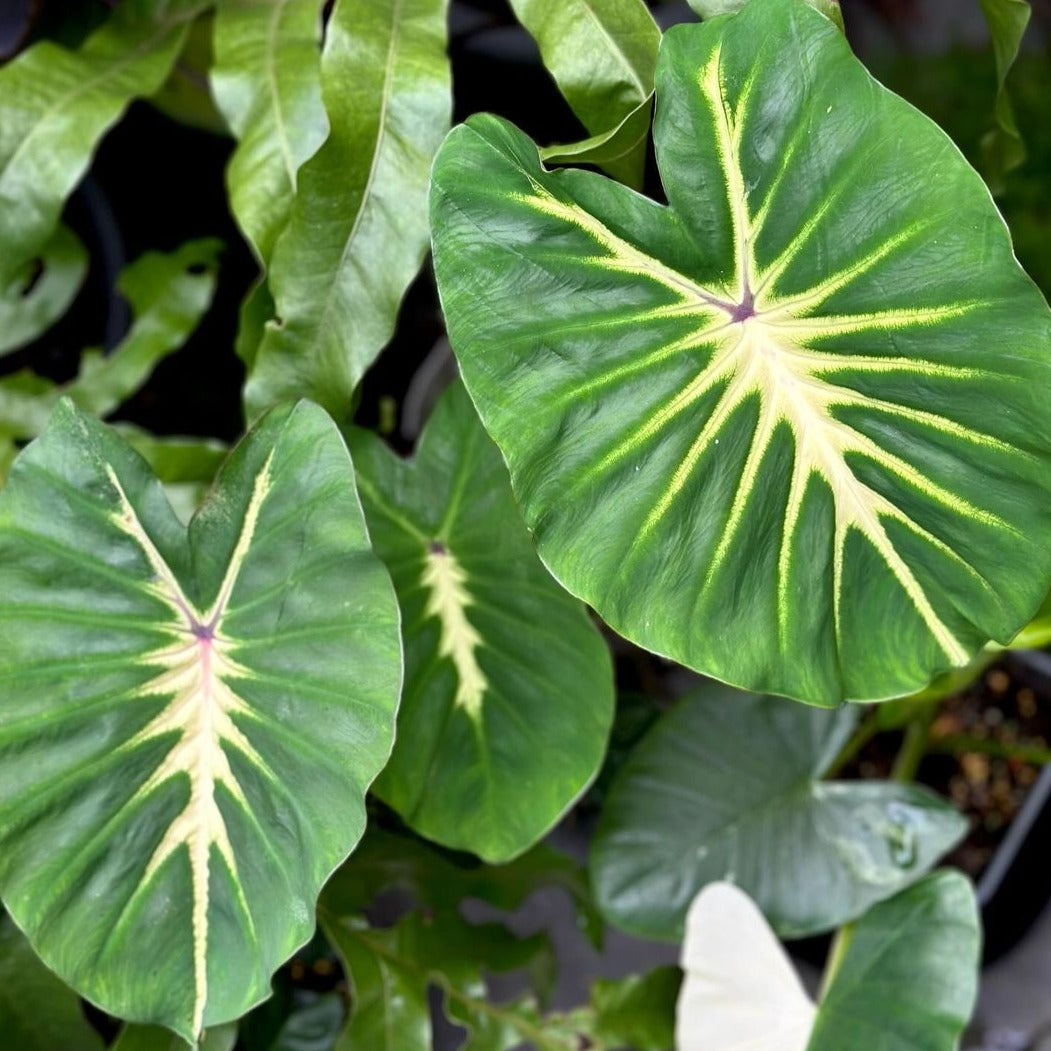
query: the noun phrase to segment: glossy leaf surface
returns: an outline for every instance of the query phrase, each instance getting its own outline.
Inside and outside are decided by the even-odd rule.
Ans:
[[[981,937],[978,910],[972,886],[959,872],[941,870],[869,911],[860,921],[843,931],[834,957],[807,1051],[848,1051],[860,1047],[878,1047],[882,1051],[955,1051],[976,1002]]]
[[[537,41],[544,62],[574,112],[595,139],[576,147],[578,161],[598,164],[630,185],[642,185],[651,98],[660,31],[643,0],[510,0],[516,15]],[[572,148],[555,148],[564,159]],[[610,140],[617,140],[617,149],[609,150]],[[597,150],[600,139],[603,151]]]
[[[833,929],[921,876],[965,834],[967,823],[950,805],[925,788],[885,781],[820,782],[820,775],[836,757],[856,725],[857,709],[845,708],[833,713],[797,705],[782,698],[745,696],[720,686],[685,697],[647,734],[614,780],[592,848],[592,873],[598,904],[610,921],[638,935],[679,940],[689,904],[705,884],[730,879],[754,898],[780,935],[800,936]]]
[[[426,427],[413,462],[400,461],[374,434],[356,431],[352,439],[360,492],[378,553],[390,568],[402,610],[407,675],[399,715],[399,744],[376,786],[377,794],[397,810],[416,831],[447,846],[469,850],[490,861],[505,861],[529,847],[551,828],[595,775],[604,753],[613,711],[612,668],[607,648],[581,604],[556,585],[539,560],[516,507],[504,463],[482,427],[461,385],[445,392]]]
[[[5,248],[0,266],[0,283],[4,283],[37,253],[54,230],[65,201],[84,173],[96,144],[134,98],[150,95],[163,83],[181,46],[189,22],[204,5],[202,0],[125,0],[76,51],[47,40],[39,41],[0,69],[0,243]]]
[[[446,52],[446,0],[338,0],[327,24],[320,85],[331,131],[322,148],[301,168],[289,226],[275,246],[269,284],[276,304],[276,318],[269,323],[251,369],[245,394],[250,416],[282,399],[305,396],[321,403],[340,421],[348,416],[353,393],[360,378],[391,337],[402,296],[423,261],[428,239],[426,195],[431,162],[451,119],[450,71]]]
[[[316,893],[363,833],[365,791],[388,757],[401,678],[397,606],[387,573],[371,552],[346,448],[326,413],[306,402],[272,411],[230,455],[208,500],[186,530],[175,516],[147,465],[119,437],[63,400],[44,434],[19,456],[0,495],[0,678],[20,685],[0,706],[0,885],[6,905],[46,963],[79,992],[120,1018],[167,1026],[184,1039],[237,1017],[269,994],[269,976],[313,931]]]
[[[296,186],[298,168],[322,145],[329,127],[321,97],[320,70],[321,5],[319,0],[221,0],[217,6],[214,30],[214,64],[209,75],[216,102],[239,142],[228,163],[227,178],[231,209],[262,262],[269,260],[276,239],[287,222]]]
[[[78,376],[60,385],[25,370],[0,378],[0,433],[22,438],[35,436],[43,430],[56,403],[67,396],[81,409],[101,417],[113,411],[145,382],[159,362],[182,346],[210,306],[215,289],[219,242],[208,240],[189,242],[173,253],[146,253],[123,270],[117,288],[128,303],[133,317],[131,328],[117,347],[108,354],[94,348],[84,351]]]
[[[627,638],[723,681],[824,704],[901,695],[922,687],[938,672],[963,663],[990,638],[1007,642],[1037,609],[1051,575],[1051,452],[1042,419],[1051,386],[1051,311],[1013,258],[1009,236],[980,179],[936,125],[870,79],[833,23],[800,0],[755,0],[736,15],[666,32],[658,64],[655,141],[669,207],[659,206],[591,172],[544,172],[532,142],[494,116],[475,117],[450,135],[436,161],[432,194],[435,264],[451,339],[472,399],[510,466],[515,492],[542,558],[561,582]]]

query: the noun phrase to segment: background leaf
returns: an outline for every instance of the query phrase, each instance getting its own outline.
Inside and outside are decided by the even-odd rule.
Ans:
[[[351,436],[359,487],[377,551],[391,571],[401,605],[407,676],[399,716],[399,742],[374,791],[422,835],[451,847],[471,851],[491,862],[506,861],[531,846],[556,823],[596,774],[603,757],[613,713],[613,676],[607,647],[582,606],[555,583],[539,561],[513,499],[505,466],[459,383],[444,393],[425,429],[413,462],[401,461],[373,434],[358,430]]]
[[[359,839],[365,824],[364,793],[390,753],[401,666],[396,601],[386,572],[371,552],[346,447],[326,413],[306,403],[274,410],[231,452],[210,497],[185,530],[146,464],[119,437],[63,400],[44,434],[19,456],[0,495],[0,678],[21,684],[0,712],[0,880],[6,905],[44,960],[77,990],[120,1018],[167,1026],[184,1039],[238,1017],[269,994],[270,975],[314,930],[314,903],[322,884]]]
[[[479,899],[503,911],[514,911],[541,888],[558,887],[573,900],[578,923],[595,946],[601,943],[602,922],[592,902],[586,870],[572,859],[541,843],[506,865],[484,865],[468,854],[448,852],[416,838],[393,833],[373,825],[351,858],[346,861],[328,883],[325,892],[328,911],[345,916],[364,911],[382,891],[397,889],[408,891],[422,908],[454,912],[465,898]]]
[[[233,1051],[237,1038],[237,1025],[231,1024],[210,1028],[197,1046],[193,1047],[165,1028],[157,1026],[129,1025],[124,1027],[116,1040],[111,1046],[110,1051]]]
[[[83,283],[87,270],[87,254],[81,242],[67,227],[59,225],[40,251],[38,258],[28,261],[14,277],[0,296],[0,353],[6,353],[36,339],[66,312]]]
[[[19,438],[33,437],[44,429],[56,403],[67,396],[83,410],[102,417],[112,412],[146,381],[159,362],[182,346],[210,306],[215,291],[217,259],[221,244],[213,239],[189,242],[171,254],[149,252],[124,269],[117,286],[130,305],[133,321],[129,332],[110,354],[94,349],[84,351],[78,376],[64,384],[56,384],[25,370],[0,378],[0,432]]]
[[[7,916],[0,917],[0,1032],[7,1047],[21,1051],[102,1051],[103,1040],[90,1025],[82,1011],[79,998],[38,959],[24,936]]]
[[[217,4],[214,31],[214,62],[209,76],[217,104],[239,142],[226,169],[231,210],[262,263],[269,261],[275,240],[286,225],[295,193],[298,168],[323,144],[329,127],[321,97],[320,68],[321,0],[222,0]]]
[[[288,397],[311,397],[342,421],[349,416],[352,395],[362,375],[392,336],[400,299],[422,263],[428,244],[426,197],[430,164],[451,119],[450,71],[446,52],[446,0],[337,0],[327,25],[321,69],[322,95],[332,131],[323,146],[301,169],[289,226],[279,239],[271,262],[270,287],[277,308],[251,367],[245,394],[249,415]]]
[[[872,909],[853,926],[845,929],[832,961],[807,1051],[845,1051],[860,1047],[879,1047],[881,1051],[954,1051],[973,1010],[977,992],[980,944],[978,907],[970,883],[958,872],[944,871],[932,875]]]
[[[1002,189],[1004,175],[1022,164],[1026,156],[1026,148],[1017,124],[1007,84],[1007,78],[1018,56],[1022,40],[1031,17],[1031,8],[1027,0],[979,0],[992,40],[997,76],[997,92],[994,110],[996,127],[987,134],[982,143],[990,182],[994,190]]]
[[[53,234],[64,202],[86,170],[95,146],[133,98],[151,95],[164,82],[181,47],[188,23],[204,5],[202,0],[125,0],[76,51],[47,40],[39,41],[0,69],[0,242],[5,247],[0,268],[0,286],[5,286]]]
[[[690,6],[698,16],[704,19],[710,19],[721,15],[738,13],[750,0],[688,0]],[[838,26],[841,31],[845,29],[839,0],[806,0],[813,8],[826,16]]]
[[[592,871],[597,903],[610,922],[642,936],[679,940],[690,903],[705,884],[729,879],[754,898],[776,931],[788,938],[831,930],[919,878],[965,834],[967,823],[951,806],[923,787],[878,781],[821,782],[817,779],[839,753],[857,721],[857,709],[845,708],[833,713],[792,704],[780,698],[758,698],[715,686],[682,699],[644,738],[614,781],[592,846]]]
[[[536,38],[544,63],[573,110],[593,138],[575,148],[555,147],[553,155],[567,161],[575,152],[578,161],[599,164],[619,179],[639,188],[644,172],[650,105],[660,32],[643,0],[511,0],[511,5],[522,24]],[[617,139],[617,150],[609,149],[612,139]]]

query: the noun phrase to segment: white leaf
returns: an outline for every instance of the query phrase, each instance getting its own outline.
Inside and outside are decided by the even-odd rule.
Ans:
[[[816,1012],[788,958],[756,905],[745,893],[730,883],[720,882],[707,885],[694,900],[688,914],[681,962],[685,975],[676,1011],[676,1051],[806,1051]]]

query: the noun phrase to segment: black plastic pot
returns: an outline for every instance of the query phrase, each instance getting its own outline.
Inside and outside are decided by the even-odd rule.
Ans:
[[[1051,840],[1051,766],[1043,768],[989,864],[977,881],[977,892],[982,911],[985,938],[983,959],[986,964],[1001,956],[1019,942],[1051,900],[1051,885],[1046,864],[1048,845]],[[1051,654],[1040,651],[1020,651],[1010,655],[1009,660],[1023,671],[1026,678],[1039,680],[1051,690]]]

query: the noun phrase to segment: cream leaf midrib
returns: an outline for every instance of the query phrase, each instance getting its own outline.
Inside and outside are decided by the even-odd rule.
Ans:
[[[220,786],[247,812],[249,804],[227,756],[228,747],[253,766],[263,778],[276,781],[276,775],[235,722],[235,717],[252,718],[250,706],[228,685],[228,679],[250,679],[252,674],[232,657],[233,643],[223,632],[224,614],[253,538],[263,503],[270,489],[271,452],[255,479],[237,540],[213,602],[203,611],[197,609],[144,527],[115,471],[107,464],[104,469],[119,506],[110,516],[113,523],[143,554],[153,575],[148,589],[172,611],[174,623],[165,626],[172,641],[140,657],[142,664],[156,669],[156,674],[135,691],[138,697],[167,696],[164,708],[121,747],[129,751],[155,739],[177,736],[151,775],[137,788],[130,801],[145,800],[163,786],[185,774],[190,791],[186,803],[165,830],[147,862],[132,900],[144,892],[163,864],[185,845],[190,875],[193,978],[192,1028],[195,1035],[201,1032],[208,995],[208,962],[211,855],[214,847],[229,871],[236,901],[250,935],[254,938],[254,922],[239,882],[237,862],[218,800]],[[124,915],[130,911],[131,901],[125,904]]]
[[[709,588],[731,550],[776,430],[786,422],[795,440],[776,580],[779,627],[785,633],[792,545],[811,478],[819,477],[832,493],[834,516],[832,562],[834,620],[840,642],[844,554],[851,531],[865,538],[884,563],[950,662],[963,664],[969,652],[943,619],[956,604],[939,613],[911,567],[892,542],[887,528],[893,520],[949,559],[998,603],[994,588],[968,560],[892,500],[862,481],[850,461],[853,456],[875,465],[896,491],[915,493],[932,505],[1016,537],[1019,531],[1000,515],[954,492],[847,421],[843,414],[861,408],[889,420],[897,419],[995,454],[1026,455],[1010,443],[929,408],[903,404],[850,387],[851,375],[907,374],[963,383],[986,374],[968,363],[822,349],[824,343],[841,337],[922,330],[955,323],[989,307],[987,299],[963,299],[918,307],[891,306],[845,313],[819,312],[824,304],[898,253],[924,243],[938,217],[925,216],[897,230],[805,290],[788,293],[779,290],[802,244],[798,235],[762,270],[753,251],[781,181],[775,180],[755,213],[750,210],[746,182],[739,161],[750,95],[758,74],[753,69],[732,105],[721,77],[720,54],[716,47],[697,74],[697,86],[709,114],[716,155],[724,180],[733,231],[734,291],[702,285],[624,239],[596,217],[530,175],[530,192],[511,195],[518,203],[578,230],[593,242],[597,251],[580,259],[606,271],[645,278],[673,293],[674,301],[650,310],[697,316],[697,328],[660,343],[655,339],[635,353],[554,393],[554,409],[583,403],[637,374],[684,356],[697,364],[682,387],[655,404],[567,478],[559,499],[568,500],[654,440],[705,399],[705,419],[662,491],[656,495],[625,557],[632,560],[659,526],[704,457],[714,453],[720,431],[747,399],[758,396],[759,414],[729,506],[725,527],[706,566],[702,591]],[[812,234],[833,205],[829,201],[805,228]],[[641,327],[650,322],[646,311],[635,317]]]
[[[426,551],[421,585],[427,590],[425,617],[437,618],[439,626],[438,657],[451,659],[457,678],[453,706],[462,710],[474,721],[480,719],[483,701],[488,688],[488,681],[478,662],[478,653],[482,646],[482,638],[467,617],[467,610],[473,601],[469,590],[467,573],[450,549],[443,543],[435,541]]]

